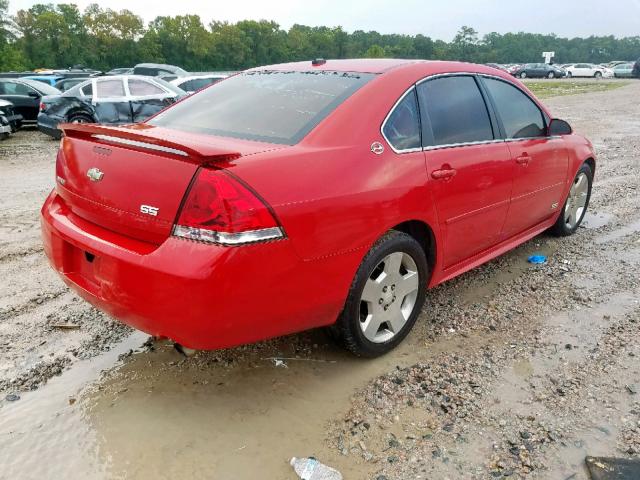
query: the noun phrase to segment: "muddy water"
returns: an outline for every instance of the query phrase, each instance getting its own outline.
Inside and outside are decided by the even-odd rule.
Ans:
[[[4,402],[0,409],[0,478],[22,479],[63,478],[124,478],[147,479],[170,478],[251,478],[292,479],[292,472],[286,461],[292,456],[314,455],[339,469],[348,478],[365,478],[372,465],[342,456],[324,444],[326,424],[348,408],[351,393],[372,378],[399,365],[409,365],[442,351],[458,348],[452,342],[442,341],[428,350],[413,336],[393,354],[373,361],[358,360],[333,347],[320,332],[305,335],[305,343],[318,346],[297,360],[286,339],[255,350],[232,352],[239,360],[228,362],[215,353],[202,352],[194,358],[184,359],[167,343],[156,343],[152,352],[142,347],[119,363],[118,356],[142,345],[147,337],[137,332],[110,352],[92,360],[81,362],[37,391],[23,394],[20,402]],[[284,366],[276,366],[271,357],[288,357]]]

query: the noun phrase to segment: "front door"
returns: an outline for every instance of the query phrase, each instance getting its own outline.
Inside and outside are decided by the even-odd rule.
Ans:
[[[131,105],[125,91],[123,78],[103,78],[94,80],[93,95],[93,105],[98,123],[115,124],[132,123],[132,118]]]
[[[498,242],[509,207],[513,170],[509,148],[500,138],[495,120],[490,113],[474,76],[461,75],[457,76],[438,77],[419,83],[418,90],[422,119],[426,166],[433,199],[437,210],[439,227],[443,241],[444,268],[449,268],[493,246]]]
[[[13,103],[15,112],[23,116],[24,121],[32,122],[35,121],[39,112],[40,98],[40,94],[36,90],[25,84],[9,80],[3,80],[0,87],[1,98],[9,101]]]
[[[568,155],[562,138],[547,137],[547,119],[535,102],[522,91],[508,82],[492,78],[483,78],[482,80],[495,106],[506,139],[514,169],[511,203],[502,236],[507,239],[536,225],[554,215],[563,203],[562,197],[568,171]]]

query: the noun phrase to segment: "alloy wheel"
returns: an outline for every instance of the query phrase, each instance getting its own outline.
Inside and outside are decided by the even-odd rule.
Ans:
[[[360,327],[365,338],[374,343],[384,343],[390,340],[402,330],[415,308],[419,286],[419,275],[415,260],[409,254],[402,252],[393,252],[382,259],[374,269],[367,279],[361,296],[360,307]]]
[[[581,171],[575,179],[568,196],[564,211],[564,217],[566,226],[570,229],[574,229],[580,222],[584,214],[588,197],[589,185],[589,181],[585,173]]]

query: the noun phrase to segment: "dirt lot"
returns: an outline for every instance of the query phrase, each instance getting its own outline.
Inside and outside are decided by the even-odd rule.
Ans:
[[[22,131],[0,145],[0,429],[0,479],[115,478],[139,479],[180,478],[241,478],[295,479],[286,461],[292,456],[314,455],[343,472],[346,479],[515,478],[586,479],[585,454],[636,457],[640,454],[640,274],[640,163],[640,81],[614,90],[550,98],[545,102],[595,143],[599,160],[589,217],[577,234],[565,240],[542,235],[506,255],[432,291],[414,331],[396,352],[374,361],[355,360],[332,345],[321,332],[312,332],[221,352],[205,352],[186,360],[165,343],[149,343],[146,336],[117,324],[71,294],[45,263],[39,238],[38,209],[52,184],[56,143],[33,131]],[[530,266],[525,259],[535,251],[549,255],[547,265]]]

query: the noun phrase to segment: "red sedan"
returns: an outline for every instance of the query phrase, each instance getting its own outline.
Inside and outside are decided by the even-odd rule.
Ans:
[[[561,236],[575,233],[587,209],[596,162],[592,145],[546,109],[518,80],[493,68],[462,63],[400,60],[322,60],[264,67],[240,73],[175,104],[144,123],[118,127],[81,124],[66,125],[56,163],[56,186],[42,207],[42,230],[46,254],[65,282],[88,301],[131,326],[194,349],[218,349],[321,326],[330,326],[348,349],[361,356],[381,355],[394,347],[411,331],[429,289],[493,258],[549,229]]]

